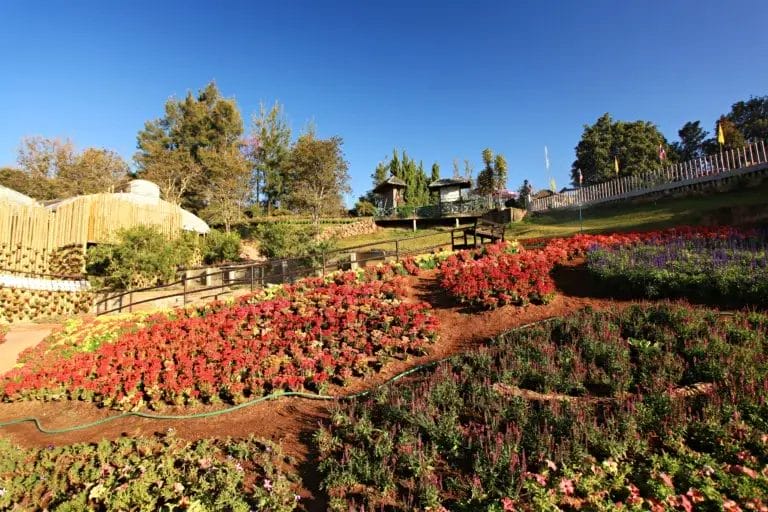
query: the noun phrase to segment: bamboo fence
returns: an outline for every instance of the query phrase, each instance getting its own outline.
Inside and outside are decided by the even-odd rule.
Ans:
[[[117,194],[95,194],[72,198],[56,206],[55,212],[40,206],[26,206],[0,201],[0,269],[28,272],[48,273],[50,256],[56,251],[68,247],[79,247],[83,253],[89,243],[113,243],[118,230],[139,225],[152,225],[157,227],[168,237],[177,237],[181,229],[181,209],[177,206],[161,201],[154,204],[136,203]]]

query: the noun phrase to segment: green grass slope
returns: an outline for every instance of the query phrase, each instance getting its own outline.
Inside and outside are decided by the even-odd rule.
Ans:
[[[580,224],[578,210],[562,210],[532,215],[508,228],[507,236],[511,238],[533,238],[571,235],[580,231],[582,224],[584,232],[630,231],[658,229],[679,225],[717,224],[750,222],[768,217],[768,182],[764,182],[757,186],[749,188],[739,188],[724,192],[712,191],[696,196],[663,198],[650,202],[640,202],[605,205],[584,209],[582,213],[583,220]]]

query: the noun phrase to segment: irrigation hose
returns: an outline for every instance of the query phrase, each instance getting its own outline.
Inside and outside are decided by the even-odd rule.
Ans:
[[[213,417],[234,412],[261,402],[291,397],[328,401],[339,401],[354,400],[370,394],[376,390],[393,383],[410,375],[435,366],[447,361],[457,355],[452,355],[413,367],[390,378],[372,389],[347,395],[337,396],[290,391],[274,393],[244,402],[224,409],[206,412],[182,415],[166,415],[149,413],[137,411],[126,412],[91,422],[58,429],[46,429],[37,417],[24,417],[11,420],[0,423],[0,428],[28,422],[32,422],[40,433],[47,434],[61,434],[90,428],[108,423],[116,420],[133,417],[158,420],[186,420]],[[557,319],[553,317],[522,325],[508,331],[508,333],[527,329]]]

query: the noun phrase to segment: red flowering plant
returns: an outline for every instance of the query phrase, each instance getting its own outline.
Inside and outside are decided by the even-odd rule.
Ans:
[[[267,393],[304,390],[323,391],[331,380],[343,385],[350,377],[363,375],[380,367],[388,358],[423,353],[436,336],[438,325],[427,303],[403,303],[403,288],[398,279],[383,281],[358,281],[353,272],[334,276],[331,282],[318,277],[283,287],[273,299],[253,303],[247,296],[230,305],[217,304],[202,310],[178,310],[173,316],[124,335],[113,342],[105,343],[92,352],[78,353],[63,359],[52,354],[36,364],[14,369],[0,379],[0,395],[5,400],[34,399],[83,399],[122,409],[223,401],[235,403]]]
[[[447,258],[440,266],[440,284],[462,302],[493,308],[509,304],[522,305],[529,303],[546,303],[554,297],[555,286],[550,274],[554,267],[574,258],[584,256],[589,249],[595,247],[613,247],[641,243],[655,243],[662,244],[669,240],[680,237],[689,238],[726,239],[730,237],[747,237],[751,235],[751,231],[741,231],[731,227],[678,227],[665,230],[639,233],[618,233],[607,235],[597,235],[581,234],[566,238],[551,239],[544,248],[526,251],[515,248],[514,252],[503,242],[484,246],[482,250],[462,251]]]

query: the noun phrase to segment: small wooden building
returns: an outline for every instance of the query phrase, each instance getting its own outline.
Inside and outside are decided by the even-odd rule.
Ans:
[[[471,183],[469,179],[456,178],[442,179],[434,181],[427,186],[432,191],[439,191],[439,203],[448,203],[458,201],[462,198],[462,189],[471,189]]]
[[[407,186],[405,182],[395,176],[390,176],[389,178],[378,185],[373,189],[373,193],[377,195],[380,199],[378,206],[382,208],[397,208],[403,201],[403,192]]]

